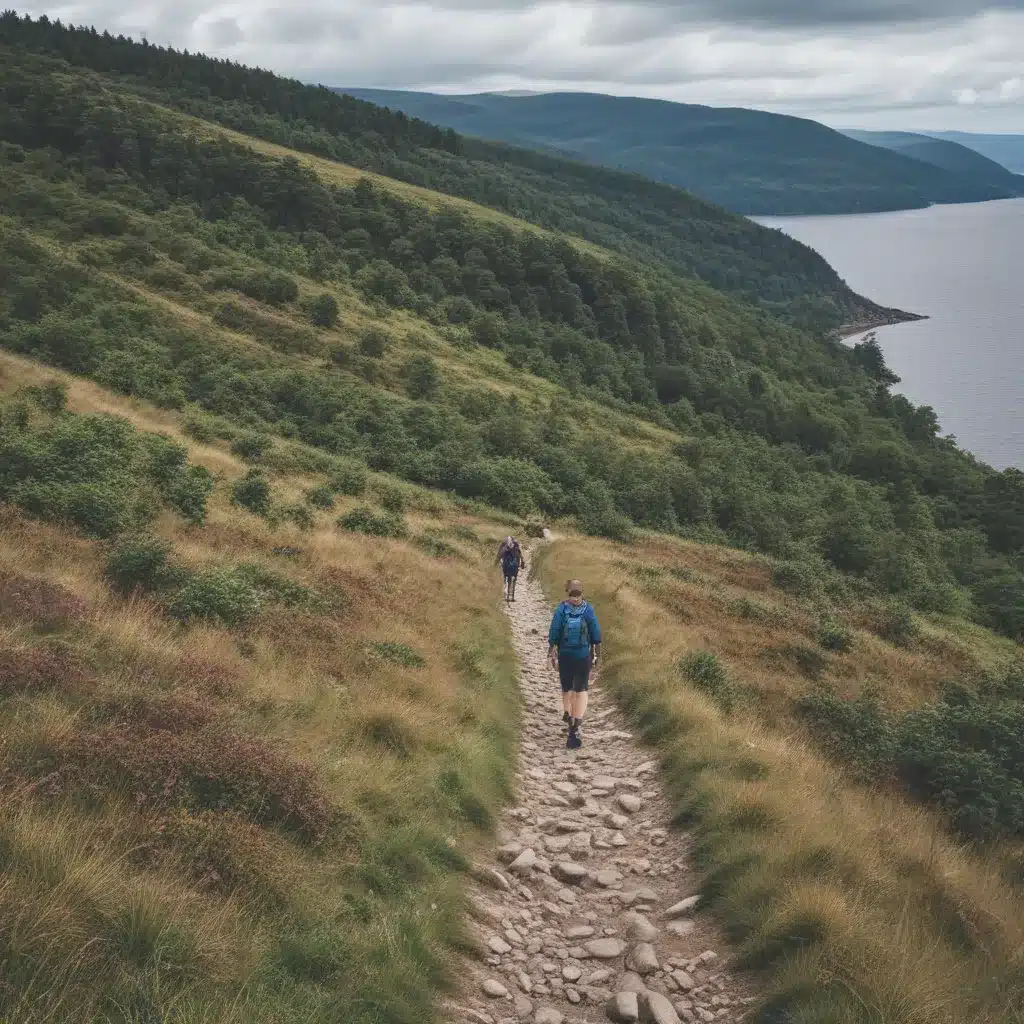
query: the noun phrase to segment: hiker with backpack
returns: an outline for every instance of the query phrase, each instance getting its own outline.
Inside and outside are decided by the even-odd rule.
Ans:
[[[559,673],[563,699],[563,720],[568,726],[567,749],[574,750],[582,746],[581,732],[588,699],[589,677],[600,656],[601,632],[594,610],[583,598],[583,588],[580,580],[574,579],[566,583],[567,599],[559,604],[554,613],[549,631],[549,660]]]
[[[517,576],[520,568],[526,568],[524,557],[519,542],[509,535],[499,547],[498,560],[502,567],[504,582],[505,597],[507,602],[514,601]]]

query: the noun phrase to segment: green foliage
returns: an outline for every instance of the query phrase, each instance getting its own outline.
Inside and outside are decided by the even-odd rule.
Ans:
[[[405,644],[393,642],[376,642],[370,645],[371,651],[378,657],[383,660],[406,667],[423,667],[426,663],[424,658],[417,652]]]
[[[313,529],[316,521],[314,513],[308,504],[300,502],[283,504],[277,511],[277,515],[283,520],[291,522],[301,530],[308,531]]]
[[[117,545],[108,558],[104,573],[114,588],[125,595],[135,592],[158,592],[182,583],[186,577],[183,571],[169,562],[171,544],[162,539],[144,535],[139,537],[127,538]]]
[[[314,507],[325,510],[329,510],[333,508],[335,503],[335,489],[329,484],[323,484],[306,490],[305,494],[305,498],[308,503]]]
[[[273,445],[273,439],[267,434],[250,431],[240,435],[233,440],[230,447],[232,453],[250,462],[258,462],[263,461]]]
[[[370,358],[379,359],[383,357],[391,342],[390,336],[384,329],[377,327],[369,327],[361,334],[358,345],[360,353]]]
[[[694,651],[681,658],[680,671],[695,687],[708,696],[726,713],[730,713],[735,705],[736,697],[736,689],[726,670],[714,653],[707,651]]]
[[[417,354],[410,359],[405,366],[406,386],[409,396],[416,400],[429,400],[435,397],[440,385],[440,374],[435,360],[429,354]]]
[[[401,514],[388,512],[378,513],[366,506],[360,506],[343,515],[338,521],[338,525],[347,530],[383,537],[401,538],[407,536],[407,527]]]
[[[406,491],[399,486],[385,481],[379,481],[374,484],[373,491],[377,502],[388,512],[399,514],[404,513],[408,506],[408,497]]]
[[[835,620],[824,620],[821,625],[818,636],[818,641],[821,647],[827,650],[839,653],[848,653],[854,646],[854,636],[852,631],[842,623]]]
[[[349,460],[340,461],[332,473],[328,482],[329,487],[336,493],[353,496],[358,496],[364,493],[369,480],[369,475],[365,466],[359,463]]]
[[[272,503],[270,483],[259,469],[249,469],[245,475],[233,484],[231,494],[231,502],[246,509],[256,515],[265,516],[270,515]]]
[[[422,550],[433,557],[440,558],[460,557],[460,553],[457,548],[442,539],[427,533],[421,533],[412,538],[413,543]]]
[[[66,383],[56,379],[52,379],[41,385],[29,387],[25,389],[26,394],[43,410],[48,413],[53,414],[64,412],[67,406],[68,396],[68,388]]]
[[[337,325],[339,318],[339,308],[336,298],[331,293],[322,293],[311,301],[308,308],[310,321],[317,327],[326,328],[332,328]]]
[[[241,574],[228,568],[215,568],[200,572],[187,581],[169,603],[169,612],[175,617],[184,621],[207,619],[232,627],[243,626],[260,613],[263,603],[259,590]]]
[[[287,607],[302,607],[316,604],[317,599],[313,591],[281,574],[256,563],[242,563],[233,570],[236,576],[257,590],[265,601],[281,603]]]
[[[201,523],[205,517],[207,500],[213,481],[206,469],[189,465],[185,448],[164,436],[139,432],[122,418],[98,415],[83,416],[64,413],[35,422],[30,416],[0,417],[0,500],[12,501],[30,516],[74,525],[90,536],[106,538],[141,528],[163,507],[173,509],[189,522]]]

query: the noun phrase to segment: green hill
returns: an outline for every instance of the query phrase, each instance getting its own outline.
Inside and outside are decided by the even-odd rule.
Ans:
[[[925,134],[935,138],[948,140],[967,147],[1000,164],[1015,173],[1024,175],[1024,134],[990,134],[950,131],[934,131]]]
[[[865,143],[891,150],[944,169],[952,173],[970,177],[974,180],[1007,190],[1014,194],[1024,194],[1024,177],[1009,170],[1001,164],[958,142],[934,138],[920,133],[897,132],[856,131],[851,130],[844,133]]]
[[[386,90],[344,89],[345,93],[472,135],[564,154],[596,164],[628,170],[690,191],[702,198],[743,214],[778,215],[869,212],[1002,198],[1022,194],[1021,184],[1005,176],[1001,182],[968,166],[956,168],[914,158],[917,154],[881,151],[810,120],[739,108],[718,108],[654,100],[583,93],[557,93],[528,96],[485,94],[455,97]]]
[[[806,327],[835,327],[844,323],[886,319],[890,315],[852,292],[819,254],[776,230],[769,230],[675,189],[642,178],[527,150],[474,140],[333,92],[230,63],[139,44],[87,30],[70,29],[42,18],[34,22],[11,14],[0,17],[0,44],[58,58],[80,68],[117,76],[120,83],[153,100],[256,137],[469,200],[687,274]]]

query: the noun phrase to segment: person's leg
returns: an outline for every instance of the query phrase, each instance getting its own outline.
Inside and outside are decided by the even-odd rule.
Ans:
[[[573,687],[571,714],[575,722],[582,722],[588,705],[589,676],[591,671],[592,661],[589,656],[579,661]]]
[[[509,583],[511,590],[511,600],[515,602],[515,593],[516,587],[517,575],[514,574],[510,579]]]
[[[567,659],[559,655],[558,664],[564,712],[567,716],[572,716],[574,694],[573,689],[574,681],[572,671],[571,659]]]

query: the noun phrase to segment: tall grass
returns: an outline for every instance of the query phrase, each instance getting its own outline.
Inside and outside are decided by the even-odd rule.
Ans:
[[[568,539],[546,551],[538,563],[550,584],[569,576],[583,578],[605,628],[605,664],[601,683],[611,688],[646,740],[657,747],[678,822],[693,827],[705,895],[729,931],[742,965],[763,973],[766,993],[759,1017],[763,1022],[840,1022],[848,1024],[1006,1024],[1024,1021],[1024,894],[1002,878],[997,851],[973,851],[952,839],[936,816],[891,791],[863,789],[849,781],[773,712],[778,706],[756,669],[761,648],[798,635],[754,622],[715,597],[719,587],[733,600],[744,592],[787,600],[771,590],[757,561],[707,548],[651,540],[629,550],[606,543]],[[747,706],[726,715],[714,695],[702,692],[708,656],[679,665],[681,655],[703,647],[726,659],[731,679],[752,698]],[[686,590],[641,588],[621,560],[699,570],[714,585]],[[879,675],[875,655],[864,653],[898,704],[910,699],[903,679]]]

